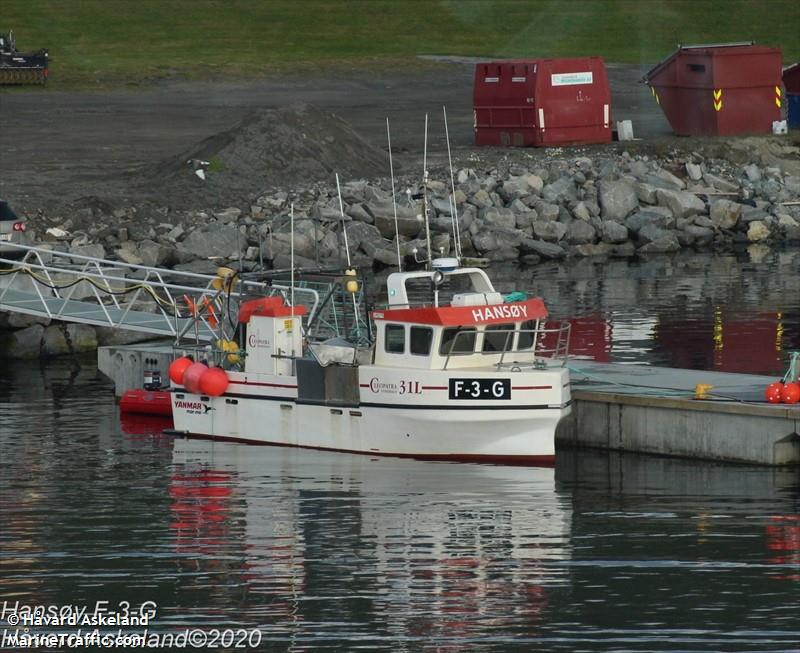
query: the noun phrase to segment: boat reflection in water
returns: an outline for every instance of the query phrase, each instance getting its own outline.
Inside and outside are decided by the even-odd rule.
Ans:
[[[170,485],[173,539],[176,553],[199,573],[232,572],[232,557],[241,572],[243,600],[263,602],[263,616],[272,635],[295,630],[300,622],[326,622],[340,640],[343,628],[373,637],[377,627],[388,638],[442,636],[461,639],[500,628],[522,628],[522,636],[536,636],[551,589],[568,581],[559,563],[570,557],[570,502],[555,490],[555,469],[436,463],[268,447],[251,447],[191,439],[174,440],[174,471]],[[240,543],[240,551],[231,556],[230,539]]]

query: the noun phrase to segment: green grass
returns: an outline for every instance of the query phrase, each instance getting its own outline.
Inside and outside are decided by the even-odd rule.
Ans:
[[[308,70],[330,67],[421,65],[415,55],[430,54],[493,57],[602,55],[608,62],[655,63],[673,50],[677,42],[688,43],[751,40],[783,48],[785,62],[800,59],[800,1],[791,0],[348,0],[1,0],[0,30],[14,29],[20,50],[50,49],[52,82],[57,86],[134,83],[167,76],[203,77],[260,75],[293,69]]]

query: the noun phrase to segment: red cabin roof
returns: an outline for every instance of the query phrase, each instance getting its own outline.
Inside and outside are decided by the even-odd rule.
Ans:
[[[463,326],[527,321],[547,318],[548,313],[541,298],[536,298],[521,302],[503,304],[468,306],[451,306],[393,309],[373,311],[371,316],[376,320],[445,326]]]
[[[307,311],[306,307],[301,305],[293,307],[287,306],[281,295],[275,295],[247,301],[242,304],[239,311],[238,321],[241,323],[248,323],[252,315],[272,317],[285,317],[293,315],[300,316],[305,315]]]

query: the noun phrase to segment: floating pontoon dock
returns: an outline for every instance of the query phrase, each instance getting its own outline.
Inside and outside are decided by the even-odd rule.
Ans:
[[[702,459],[771,465],[800,464],[800,405],[769,404],[764,401],[764,390],[776,377],[655,367],[644,365],[613,364],[574,360],[570,362],[573,404],[573,414],[558,427],[557,444]],[[708,399],[694,399],[697,385],[708,385]]]

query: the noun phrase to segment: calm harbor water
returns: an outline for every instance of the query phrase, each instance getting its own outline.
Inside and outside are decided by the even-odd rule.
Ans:
[[[110,386],[86,360],[61,359],[40,365],[2,362],[4,380],[0,388],[0,603],[92,606],[99,601],[157,604],[150,632],[179,632],[183,629],[258,628],[262,651],[799,651],[800,643],[800,470],[711,464],[585,451],[560,451],[555,469],[436,463],[176,439],[159,434],[165,424],[142,419],[120,421]],[[577,345],[583,352],[612,360],[780,374],[787,352],[800,347],[798,257],[790,252],[757,259],[681,257],[632,266],[620,263],[540,267],[528,272],[498,270],[504,287],[530,287],[545,296],[555,316],[578,316]]]

